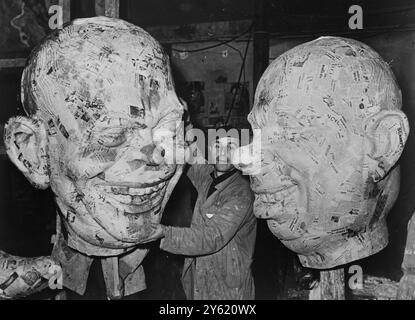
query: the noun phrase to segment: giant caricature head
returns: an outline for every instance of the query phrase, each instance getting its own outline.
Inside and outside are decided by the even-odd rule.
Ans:
[[[360,42],[344,38],[324,37],[296,47],[283,54],[270,65],[259,82],[255,98],[255,104],[248,118],[253,129],[261,129],[262,148],[259,174],[251,175],[251,187],[256,194],[254,208],[257,217],[267,219],[270,230],[290,249],[299,254],[300,260],[304,266],[315,268],[330,268],[372,255],[385,247],[389,243],[385,219],[398,194],[399,186],[399,168],[395,165],[404,147],[408,134],[409,128],[406,116],[401,111],[401,93],[391,69],[374,50]]]
[[[9,157],[33,184],[41,188],[52,187],[69,233],[69,244],[79,251],[93,255],[116,255],[138,243],[145,241],[147,227],[153,222],[159,222],[163,208],[181,172],[181,167],[174,164],[171,141],[177,136],[177,141],[182,141],[183,131],[176,129],[176,125],[181,119],[183,108],[175,93],[168,58],[159,43],[142,29],[122,20],[100,17],[76,20],[62,30],[51,35],[34,50],[24,71],[22,82],[22,101],[26,112],[30,118],[18,117],[10,120],[4,133]]]

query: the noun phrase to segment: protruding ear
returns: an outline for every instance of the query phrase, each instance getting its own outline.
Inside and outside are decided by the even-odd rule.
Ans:
[[[401,110],[384,110],[369,118],[365,125],[366,137],[371,145],[367,153],[370,159],[369,168],[369,174],[373,179],[376,182],[384,178],[400,157],[409,134],[409,124],[406,116]]]
[[[10,118],[5,127],[4,137],[4,141],[7,153],[10,159],[31,183],[36,187],[41,189],[45,189],[49,187],[49,163],[47,153],[47,142],[48,140],[46,130],[43,122],[35,118],[19,117]]]

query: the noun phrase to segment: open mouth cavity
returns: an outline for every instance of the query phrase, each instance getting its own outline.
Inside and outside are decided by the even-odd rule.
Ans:
[[[138,188],[122,186],[96,185],[96,187],[100,194],[105,197],[107,201],[115,207],[119,208],[123,208],[125,213],[143,213],[159,207],[163,199],[167,184],[167,182],[165,181],[154,186],[145,188]]]

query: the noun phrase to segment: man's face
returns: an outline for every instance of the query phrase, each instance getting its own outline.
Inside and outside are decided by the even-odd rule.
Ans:
[[[168,59],[158,43],[141,29],[121,21],[104,18],[95,18],[90,20],[79,20],[59,34],[59,39],[46,42],[34,56],[24,75],[24,98],[26,109],[40,117],[45,125],[48,133],[48,152],[50,167],[50,183],[70,230],[91,244],[108,248],[121,248],[133,245],[151,222],[160,222],[162,209],[172,188],[169,183],[177,171],[174,156],[183,152],[183,130],[177,126],[181,120],[183,109],[174,91]],[[50,47],[55,55],[50,61],[45,60]]]
[[[232,159],[234,152],[238,147],[238,143],[235,139],[227,138],[222,138],[215,142],[212,147],[211,150],[214,156],[215,162],[214,167],[217,172],[226,172],[231,171],[234,167],[232,163]]]

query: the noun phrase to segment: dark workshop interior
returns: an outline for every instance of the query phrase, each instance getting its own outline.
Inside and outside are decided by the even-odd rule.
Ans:
[[[189,105],[191,119],[196,127],[204,129],[227,125],[241,129],[248,128],[247,115],[252,107],[255,89],[260,78],[270,62],[288,49],[321,36],[334,35],[360,40],[375,49],[391,67],[402,91],[403,107],[411,126],[415,126],[415,3],[411,0],[358,0],[312,0],[150,0],[119,0],[119,17],[145,29],[162,44],[170,56],[177,92]],[[10,254],[31,257],[51,254],[51,238],[55,231],[56,210],[51,189],[43,191],[33,188],[6,156],[2,136],[0,150],[0,248]],[[27,56],[37,43],[50,32],[48,26],[49,15],[47,7],[59,0],[0,0],[0,88],[1,100],[0,116],[1,136],[3,126],[11,116],[23,114],[20,98],[20,80]],[[318,276],[315,271],[301,267],[296,255],[287,249],[271,234],[264,220],[259,220],[253,267],[257,299],[282,300],[305,299],[310,279]],[[411,132],[400,162],[402,172],[399,197],[388,216],[389,246],[378,254],[359,262],[366,275],[381,277],[396,282],[402,277],[401,267],[406,240],[407,224],[415,209],[415,159],[415,131]],[[154,243],[144,262],[148,289],[140,293],[139,299],[153,299],[172,300],[186,298],[179,282],[184,258],[160,250]],[[189,227],[197,192],[184,174],[171,197],[163,215],[163,224]],[[70,0],[70,19],[96,16],[96,8],[94,0]],[[351,31],[348,26],[348,7],[357,3],[364,9],[364,29]],[[90,299],[102,299],[104,290],[91,290],[85,296]],[[54,293],[45,291],[34,298],[49,299]],[[97,280],[90,287],[97,288],[104,285]],[[90,281],[94,282],[94,277],[100,276],[92,273]],[[348,292],[350,299],[355,298]]]

